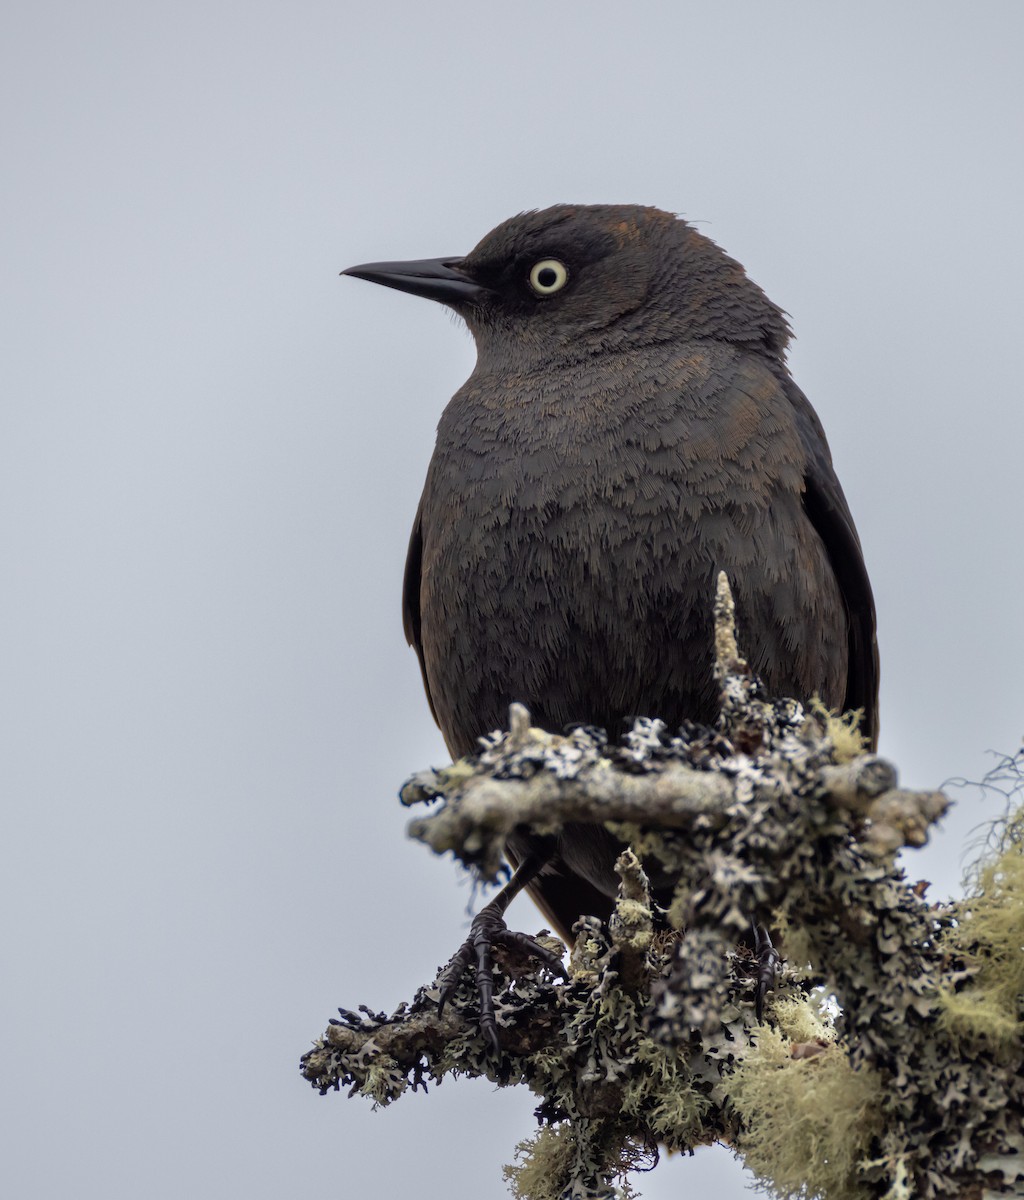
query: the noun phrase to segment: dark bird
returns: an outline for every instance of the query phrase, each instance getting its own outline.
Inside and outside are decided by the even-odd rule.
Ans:
[[[771,693],[807,700],[818,695],[832,709],[863,709],[862,728],[873,746],[877,737],[878,663],[873,600],[859,541],[820,421],[785,366],[790,331],[784,314],[715,243],[673,215],[646,206],[558,206],[506,220],[464,257],[366,264],[345,273],[442,302],[464,318],[477,344],[477,366],[444,411],[409,547],[404,596],[405,633],[418,654],[430,706],[454,757],[472,752],[479,736],[505,725],[510,701],[524,702],[536,723],[556,732],[573,723],[602,726],[614,737],[638,715],[712,723],[718,712],[712,672],[712,612],[716,575],[728,572],[745,653]],[[620,847],[603,829],[569,825],[556,839],[514,835],[507,850],[518,871],[496,902],[497,922],[478,921],[459,965],[487,959],[486,943],[500,938],[507,901],[525,885],[564,937],[581,914],[608,915],[617,881],[611,866]]]

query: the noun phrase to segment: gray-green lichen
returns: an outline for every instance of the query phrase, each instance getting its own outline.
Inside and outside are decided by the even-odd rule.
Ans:
[[[1010,820],[972,895],[956,906],[931,906],[894,863],[897,849],[921,844],[947,804],[940,794],[899,791],[892,766],[859,750],[848,723],[790,701],[768,702],[737,651],[727,587],[715,607],[722,717],[716,728],[669,731],[659,721],[640,721],[619,747],[591,729],[561,737],[532,728],[523,709],[513,710],[509,732],[486,739],[479,754],[450,768],[417,776],[402,792],[406,803],[437,802],[410,826],[413,836],[491,880],[500,870],[505,837],[519,823],[547,832],[568,821],[602,822],[636,850],[620,857],[620,901],[608,927],[588,918],[579,924],[567,982],[556,982],[510,951],[497,954],[494,1002],[503,1052],[494,1058],[479,1032],[477,993],[469,972],[441,1016],[436,981],[391,1015],[343,1011],[303,1060],[303,1074],[321,1092],[344,1087],[382,1105],[446,1075],[484,1075],[500,1086],[526,1085],[537,1095],[540,1132],[520,1145],[505,1177],[518,1200],[631,1196],[628,1174],[653,1162],[659,1145],[678,1151],[719,1140],[731,1145],[773,1196],[850,1200],[1024,1195],[1024,817]],[[760,1025],[753,1014],[757,966],[743,945],[753,917],[781,934],[787,963]],[[641,861],[657,858],[679,881],[667,917],[651,906]]]

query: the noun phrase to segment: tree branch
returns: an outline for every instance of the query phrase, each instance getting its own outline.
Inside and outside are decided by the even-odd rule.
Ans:
[[[738,652],[731,598],[722,576],[716,604],[716,649],[723,712],[716,729],[688,726],[673,734],[658,720],[638,721],[621,745],[611,746],[599,731],[581,729],[560,737],[531,727],[525,708],[512,706],[509,732],[485,738],[477,756],[414,777],[402,791],[403,803],[436,805],[410,823],[410,835],[492,881],[501,871],[504,841],[517,825],[550,834],[568,822],[603,824],[634,849],[619,858],[620,897],[607,930],[592,918],[579,923],[568,983],[556,983],[510,953],[498,957],[495,996],[503,1055],[493,1059],[478,1031],[476,990],[469,974],[441,1018],[435,981],[392,1015],[342,1012],[303,1061],[303,1074],[323,1092],[345,1086],[382,1104],[447,1073],[484,1075],[503,1087],[523,1082],[538,1095],[542,1130],[506,1172],[515,1195],[532,1200],[606,1196],[662,1144],[676,1150],[726,1140],[776,1196],[889,1197],[1024,1195],[1024,1083],[1021,1033],[1024,1014],[1024,837],[1013,823],[979,894],[957,906],[931,907],[895,864],[897,849],[921,845],[948,805],[941,793],[901,791],[890,763],[860,753],[849,723],[789,700],[770,701]],[[761,1026],[752,1014],[757,967],[741,944],[754,918],[781,932],[788,963]],[[653,859],[678,882],[666,919],[652,907],[642,863]]]

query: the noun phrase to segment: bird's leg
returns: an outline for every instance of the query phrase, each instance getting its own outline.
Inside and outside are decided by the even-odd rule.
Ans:
[[[773,989],[782,969],[782,957],[773,943],[766,927],[753,923],[753,932],[757,965],[757,980],[755,996],[755,1012],[758,1022],[762,1022],[765,996]]]
[[[493,1004],[493,947],[500,946],[517,949],[537,959],[554,974],[568,977],[560,957],[524,933],[509,931],[504,920],[504,913],[511,902],[540,872],[550,859],[550,853],[537,851],[530,853],[522,860],[509,880],[493,899],[473,918],[469,936],[440,974],[439,1013],[454,993],[463,971],[475,961],[475,977],[480,1009],[480,1029],[495,1054],[501,1053]]]

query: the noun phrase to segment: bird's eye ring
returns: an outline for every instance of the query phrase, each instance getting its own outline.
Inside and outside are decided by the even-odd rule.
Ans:
[[[547,258],[536,262],[529,272],[529,282],[532,289],[538,296],[545,297],[552,295],[562,289],[568,281],[568,271],[564,264],[557,259]]]

